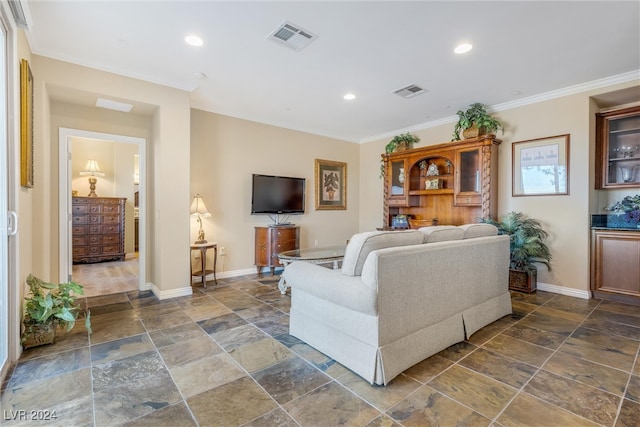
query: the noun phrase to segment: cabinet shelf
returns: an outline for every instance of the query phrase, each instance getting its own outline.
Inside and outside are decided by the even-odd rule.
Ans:
[[[630,128],[630,129],[610,130],[609,133],[611,135],[622,135],[629,134],[640,133],[640,128]]]
[[[596,114],[596,152],[595,185],[596,189],[608,189],[617,188],[640,187],[636,174],[628,169],[640,164],[640,157],[616,157],[624,154],[637,153],[635,148],[640,142],[640,105]],[[631,181],[624,179],[630,177]]]
[[[444,189],[418,190],[411,190],[409,191],[409,195],[434,195],[449,194],[453,194],[455,190],[448,188]]]
[[[640,157],[628,157],[624,158],[624,157],[622,158],[609,158],[610,163],[611,162],[630,161],[640,161]]]

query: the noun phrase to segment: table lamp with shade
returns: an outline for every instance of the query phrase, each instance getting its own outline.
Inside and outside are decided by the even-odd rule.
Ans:
[[[201,195],[197,194],[193,199],[190,209],[191,215],[196,216],[199,224],[199,230],[197,239],[194,243],[199,244],[207,243],[207,240],[205,240],[205,234],[202,228],[202,217],[212,217],[208,210]]]
[[[106,175],[101,171],[97,160],[90,159],[87,163],[84,170],[80,172],[80,176],[89,176],[88,180],[90,185],[90,192],[87,197],[98,197],[95,191],[97,180],[96,176],[103,177]]]

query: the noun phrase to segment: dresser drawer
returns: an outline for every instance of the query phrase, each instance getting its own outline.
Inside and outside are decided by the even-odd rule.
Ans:
[[[100,234],[102,233],[100,225],[89,225],[88,228],[88,233],[91,234]]]
[[[88,255],[88,247],[84,246],[73,246],[73,248],[72,252],[74,257],[84,256]]]
[[[88,218],[86,215],[80,216],[76,216],[75,214],[72,218],[72,223],[75,227],[76,224],[88,224]]]
[[[120,222],[120,216],[118,215],[105,215],[103,216],[102,217],[102,224],[119,224]]]
[[[73,205],[72,208],[72,213],[75,214],[84,214],[88,212],[88,210],[87,205]]]
[[[97,234],[95,235],[89,235],[88,240],[90,245],[98,245],[102,243],[102,236]]]
[[[87,233],[87,227],[82,225],[77,226],[75,225],[73,226],[72,227],[72,235],[83,235]]]
[[[288,250],[292,250],[297,248],[296,241],[295,239],[290,239],[292,240],[287,240],[275,242],[272,245],[272,253],[275,255]]]
[[[117,244],[120,240],[120,236],[116,234],[117,235],[102,235],[102,241],[100,241],[104,244]]]
[[[115,225],[102,225],[101,228],[101,232],[104,234],[115,234],[119,233],[120,229],[119,225],[117,224]]]
[[[87,240],[86,236],[79,236],[75,237],[75,235],[72,239],[72,244],[75,248],[76,245],[85,245],[87,244]]]
[[[89,205],[89,212],[94,214],[102,212],[101,211],[101,206],[99,205]]]
[[[102,247],[102,253],[105,254],[115,254],[119,253],[119,245],[107,245]]]
[[[121,208],[117,205],[106,205],[102,206],[102,213],[105,214],[114,214],[112,213],[118,214],[120,209]]]
[[[88,216],[89,220],[89,223],[92,224],[100,224],[102,221],[102,217],[99,215],[90,215]]]

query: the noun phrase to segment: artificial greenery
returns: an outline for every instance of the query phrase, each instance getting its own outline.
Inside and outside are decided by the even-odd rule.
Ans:
[[[73,328],[77,319],[81,313],[80,308],[76,303],[77,295],[84,295],[82,286],[74,282],[55,284],[46,282],[30,274],[26,280],[30,290],[28,295],[25,299],[25,307],[24,320],[25,330],[22,336],[23,343],[31,335],[35,333],[39,325],[60,326],[65,327],[68,332]],[[87,309],[85,321],[85,326],[91,334],[90,313]]]
[[[510,212],[502,218],[500,222],[494,220],[490,218],[484,219],[480,219],[481,222],[493,224],[498,228],[500,234],[506,234],[510,236],[510,268],[516,270],[525,271],[536,270],[535,263],[540,263],[545,265],[550,272],[551,268],[550,262],[552,257],[549,249],[545,242],[549,235],[542,227],[539,221],[525,217],[525,215],[519,212]]]
[[[388,154],[394,152],[400,144],[404,143],[410,148],[416,143],[420,141],[419,137],[410,133],[407,133],[394,136],[392,140],[385,146],[385,152]]]
[[[472,103],[466,111],[460,110],[457,113],[459,119],[455,126],[452,141],[460,140],[460,132],[473,126],[474,122],[478,129],[484,129],[484,132],[489,133],[494,133],[499,130],[504,132],[504,127],[501,122],[489,115],[484,104],[480,103]]]

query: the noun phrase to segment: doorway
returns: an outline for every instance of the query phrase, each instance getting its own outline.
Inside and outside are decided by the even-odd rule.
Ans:
[[[65,282],[73,279],[72,232],[72,192],[79,183],[72,176],[74,157],[77,153],[82,158],[78,160],[87,162],[86,154],[77,149],[82,146],[81,142],[89,144],[93,143],[97,147],[106,147],[110,144],[118,146],[133,147],[134,151],[126,149],[112,150],[124,154],[124,159],[131,159],[130,173],[122,172],[116,174],[121,178],[114,177],[110,180],[98,181],[98,185],[103,185],[102,191],[107,195],[112,195],[120,180],[120,188],[126,187],[127,197],[130,208],[124,218],[129,218],[126,228],[133,229],[133,218],[137,212],[138,244],[137,259],[133,260],[137,276],[137,290],[146,290],[150,288],[146,283],[146,247],[145,228],[146,185],[145,174],[146,166],[145,146],[146,140],[142,138],[64,128],[60,128],[59,134],[60,148],[60,194],[59,198],[60,214],[60,281]],[[121,265],[114,266],[109,263],[95,264],[95,269],[103,269],[110,268],[130,274],[133,270],[132,261],[128,260]],[[123,164],[123,154],[113,156],[109,161],[115,164]],[[84,271],[92,269],[92,264],[83,265]],[[137,198],[138,206],[134,208],[133,204]],[[123,180],[129,184],[122,184]],[[134,152],[136,164],[134,164]]]

